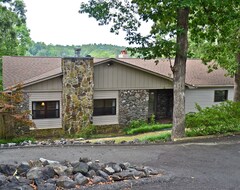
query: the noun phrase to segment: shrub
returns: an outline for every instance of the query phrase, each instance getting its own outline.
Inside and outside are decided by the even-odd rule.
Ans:
[[[202,109],[199,105],[195,105],[198,111],[199,112],[191,114],[187,114],[186,119],[186,127],[190,129],[186,132],[187,136],[205,135],[222,134],[230,132],[235,132],[240,131],[240,103],[238,102],[227,101],[213,106]]]
[[[92,125],[85,127],[81,129],[81,131],[77,136],[85,138],[89,138],[93,135],[95,135],[97,130],[96,131],[96,126]]]
[[[139,134],[141,133],[150,132],[157,131],[170,128],[172,127],[172,124],[163,124],[147,125],[148,124],[141,126],[140,127],[127,130],[126,133],[129,135]]]

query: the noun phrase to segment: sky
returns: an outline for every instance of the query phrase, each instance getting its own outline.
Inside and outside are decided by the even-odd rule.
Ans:
[[[30,30],[30,34],[33,41],[38,42],[43,42],[47,44],[74,45],[90,44],[95,43],[110,44],[124,46],[128,46],[128,42],[124,40],[124,35],[123,31],[120,35],[115,35],[109,32],[110,30],[110,26],[99,26],[97,21],[93,18],[89,18],[87,14],[79,14],[80,5],[83,0],[24,0],[27,12],[26,11],[27,21],[27,25]]]

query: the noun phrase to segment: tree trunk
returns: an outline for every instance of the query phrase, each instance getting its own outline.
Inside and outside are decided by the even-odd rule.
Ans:
[[[181,138],[185,136],[185,83],[186,63],[187,59],[188,41],[188,26],[189,8],[180,8],[177,13],[177,29],[181,28],[183,30],[180,32],[178,32],[177,37],[177,46],[176,55],[173,68],[172,69],[173,73],[174,93],[173,119],[172,138],[171,136],[172,140],[173,140],[177,138]]]
[[[237,60],[238,66],[235,74],[234,81],[234,101],[236,102],[240,102],[240,52],[237,56]]]

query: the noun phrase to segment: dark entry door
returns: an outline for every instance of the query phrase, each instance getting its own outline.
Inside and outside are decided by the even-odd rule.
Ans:
[[[156,103],[156,118],[159,119],[168,119],[172,118],[173,108],[173,90],[171,89],[164,89],[160,90],[157,90]]]
[[[171,89],[164,89],[160,90],[152,90],[150,91],[149,102],[149,115],[154,114],[157,120],[162,119],[172,119],[173,107],[173,90]]]

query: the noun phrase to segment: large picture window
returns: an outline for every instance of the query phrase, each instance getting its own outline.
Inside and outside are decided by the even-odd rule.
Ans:
[[[226,101],[228,98],[228,90],[215,90],[214,93],[214,102],[219,102]]]
[[[60,117],[60,113],[59,106],[60,108],[59,101],[35,101],[37,102],[32,102],[32,118],[35,119],[55,118],[59,118]]]
[[[95,99],[94,102],[94,107],[93,116],[110,115],[116,115],[116,99]]]

